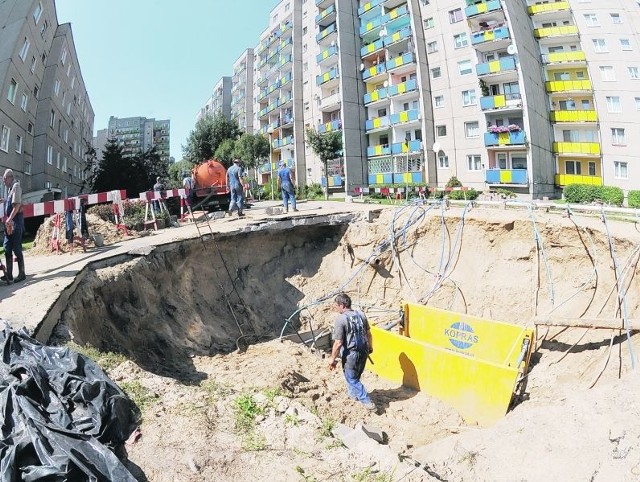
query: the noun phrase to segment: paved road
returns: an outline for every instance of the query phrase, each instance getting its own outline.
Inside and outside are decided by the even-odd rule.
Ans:
[[[154,247],[182,240],[197,238],[199,233],[193,223],[186,223],[180,227],[160,230],[149,236],[126,239],[117,243],[99,248],[93,248],[84,253],[77,251],[73,254],[67,254],[44,256],[31,256],[26,252],[25,259],[27,278],[24,282],[8,286],[0,284],[0,317],[8,321],[11,326],[16,329],[23,327],[41,341],[46,342],[74,288],[77,276],[88,264],[103,260],[114,262],[112,258],[132,252],[138,253],[151,251]],[[291,223],[295,224],[302,223],[313,218],[358,212],[366,212],[380,207],[375,205],[326,201],[316,201],[302,202],[298,205],[299,211],[294,213],[290,210],[289,214],[267,214],[267,208],[279,206],[275,201],[263,201],[246,210],[246,217],[240,219],[236,216],[213,220],[210,224],[213,233],[224,233],[254,229],[259,225],[268,227],[271,221],[275,222],[273,226]],[[210,234],[206,224],[199,227],[202,233]]]

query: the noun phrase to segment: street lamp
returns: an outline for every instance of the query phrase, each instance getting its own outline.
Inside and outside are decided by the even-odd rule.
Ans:
[[[274,128],[270,125],[267,131],[269,138],[269,150],[270,176],[271,196],[271,200],[274,200],[274,185],[273,181],[274,175],[273,163],[272,154],[272,135],[274,132]]]

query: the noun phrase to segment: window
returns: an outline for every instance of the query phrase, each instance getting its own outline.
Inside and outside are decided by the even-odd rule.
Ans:
[[[617,145],[624,145],[626,144],[625,139],[625,129],[623,128],[611,128],[612,144]]]
[[[456,35],[454,35],[454,46],[456,49],[461,48],[468,46],[468,37],[466,31],[465,33],[461,33]]]
[[[67,106],[67,110],[66,110],[68,115],[70,115],[71,107],[71,106],[72,105],[70,101]]]
[[[41,17],[43,10],[42,3],[40,2],[38,2],[38,4],[35,9],[33,15],[34,21],[36,25],[37,25]]]
[[[48,23],[45,19],[40,30],[41,36],[44,37],[45,33],[48,28]]]
[[[467,122],[464,124],[465,128],[465,137],[470,138],[480,137],[479,126],[479,122],[477,121],[473,121],[471,122]]]
[[[31,73],[34,73],[35,71],[36,63],[37,61],[35,56],[32,56],[32,59],[30,69]]]
[[[25,168],[24,172],[26,175],[30,175],[31,173],[31,162],[25,162]]]
[[[20,135],[16,135],[16,153],[20,154],[22,151],[23,140],[21,136]]]
[[[23,91],[20,107],[21,105],[21,109],[26,112],[28,103],[28,96],[25,91],[24,93]]]
[[[466,60],[458,62],[458,67],[459,73],[461,76],[470,74],[473,72],[470,60]]]
[[[584,14],[586,25],[590,27],[599,26],[599,23],[596,15],[591,13],[589,14]]]
[[[7,126],[3,125],[0,140],[0,150],[5,151],[3,152],[8,152],[9,147],[10,133],[10,128]]]
[[[595,176],[596,174],[596,163],[592,161],[589,161],[588,164],[588,175],[591,176]]]
[[[64,141],[68,143],[68,129],[65,129],[63,139],[64,137]]]
[[[433,16],[424,20],[424,28],[426,29],[430,29],[435,27],[435,24]]]
[[[434,79],[441,77],[441,69],[440,67],[436,67],[431,69],[431,77]]]
[[[565,172],[566,174],[575,175],[581,175],[581,165],[580,161],[576,161],[570,160],[569,161],[565,161]]]
[[[61,161],[60,163],[61,157],[60,151],[59,153],[58,151],[56,158],[56,168],[60,169]]]
[[[27,131],[29,134],[33,134],[33,124],[30,122],[29,122],[27,127]]]
[[[635,101],[636,109],[639,110],[640,110],[640,97],[635,97]]]
[[[614,161],[614,177],[618,179],[628,179],[628,162]]]
[[[618,113],[622,112],[622,109],[619,96],[607,96],[606,99],[608,112],[613,113]]]
[[[19,55],[20,59],[24,62],[26,58],[30,45],[30,40],[26,37],[25,36],[24,42],[21,48]]]
[[[18,85],[16,81],[12,78],[10,83],[7,96],[7,100],[13,104],[15,104],[16,93]]]
[[[445,169],[449,168],[449,163],[448,156],[447,156],[443,154],[439,154],[438,157],[438,167],[441,169]]]
[[[440,125],[436,126],[436,136],[439,137],[443,137],[447,135],[447,130],[446,125]]]
[[[50,119],[49,126],[52,128],[54,128],[55,122],[55,111],[52,109],[50,112]]]
[[[451,24],[459,22],[463,20],[463,16],[462,11],[460,8],[450,11],[449,12],[449,20]]]
[[[608,52],[605,39],[592,39],[592,42],[594,47],[594,51],[598,53]]]
[[[613,66],[600,66],[599,69],[600,69],[601,79],[604,81],[615,81],[615,72]]]
[[[626,51],[628,51],[632,50],[631,43],[630,45],[630,40],[627,38],[623,38],[619,39],[621,50]]]
[[[471,171],[477,171],[481,170],[482,165],[481,164],[481,156],[479,155],[467,155],[467,162],[468,170]]]
[[[610,13],[611,20],[613,24],[621,24],[622,22],[622,20],[619,13]]]
[[[630,78],[635,80],[640,79],[640,71],[638,67],[628,67],[628,71],[630,76]]]
[[[71,89],[73,89],[75,85],[76,78],[77,77],[73,76],[71,84]],[[306,43],[305,46],[306,48]]]
[[[463,106],[476,105],[477,103],[476,97],[476,93],[475,89],[470,89],[472,90],[467,90],[462,92],[462,100]]]
[[[427,42],[427,52],[430,53],[434,53],[438,51],[438,46],[437,41]]]
[[[444,97],[443,95],[439,95],[434,97],[434,107],[436,108],[440,108],[444,107]]]
[[[60,80],[58,79],[56,79],[54,86],[54,91],[55,95],[59,95],[60,87]]]
[[[66,61],[67,53],[68,53],[66,48],[64,48],[61,57],[61,63],[64,67]]]
[[[62,170],[63,172],[67,172],[68,167],[67,166],[67,157],[64,157],[63,159]]]
[[[34,99],[38,100],[38,96],[39,90],[37,86],[34,86],[33,95],[34,95]]]
[[[302,30],[303,35],[306,35],[308,30],[306,26],[304,27],[303,28],[303,32]]]

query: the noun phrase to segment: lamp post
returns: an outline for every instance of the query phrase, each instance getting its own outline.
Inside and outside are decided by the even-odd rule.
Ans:
[[[269,154],[270,172],[270,178],[271,196],[271,200],[274,200],[274,186],[273,182],[274,172],[273,168],[272,149],[272,135],[274,132],[274,128],[270,125],[267,131],[267,132],[269,136],[269,150],[270,156]]]

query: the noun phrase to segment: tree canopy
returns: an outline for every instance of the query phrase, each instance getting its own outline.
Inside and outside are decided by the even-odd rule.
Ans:
[[[235,156],[241,159],[245,168],[255,168],[264,162],[270,153],[269,142],[264,136],[257,134],[252,134],[244,133],[235,143],[235,148],[234,152]]]
[[[205,116],[197,121],[194,129],[189,134],[186,145],[182,145],[183,153],[183,159],[194,165],[214,157],[217,150],[224,141],[229,139],[234,141],[239,138],[241,134],[241,130],[237,122],[227,119],[221,112],[217,112],[211,116]]]
[[[315,154],[319,156],[324,168],[324,176],[327,177],[328,173],[328,161],[340,157],[343,146],[342,145],[342,133],[339,131],[333,131],[325,133],[319,133],[313,129],[310,128],[306,130],[306,138],[307,142],[311,147]],[[325,197],[328,198],[328,189],[325,189]]]

